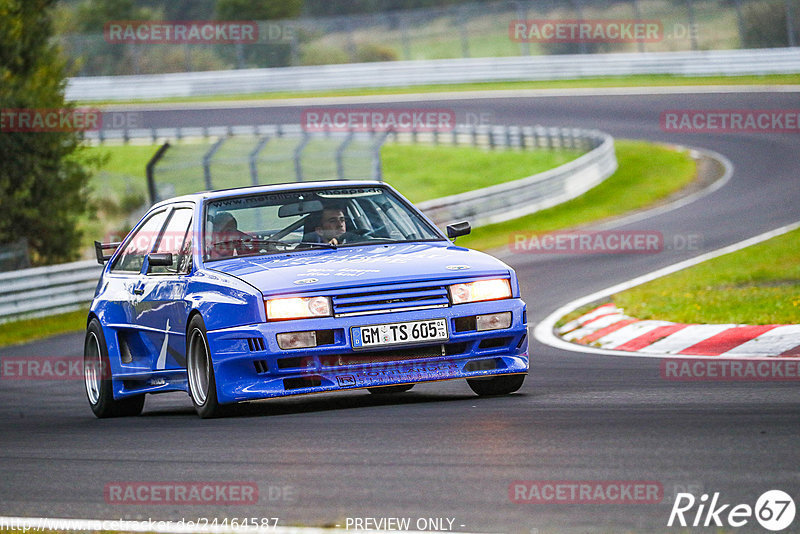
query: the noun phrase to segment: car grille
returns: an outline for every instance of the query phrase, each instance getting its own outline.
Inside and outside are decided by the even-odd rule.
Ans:
[[[384,285],[367,288],[355,288],[339,293],[333,297],[334,314],[338,316],[353,315],[363,315],[393,311],[401,311],[411,309],[441,307],[449,306],[449,300],[446,287],[437,282],[424,283],[416,282],[412,283]]]

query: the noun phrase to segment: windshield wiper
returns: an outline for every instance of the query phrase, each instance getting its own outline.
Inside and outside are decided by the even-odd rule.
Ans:
[[[289,245],[292,243],[287,243],[279,240],[275,240],[256,238],[236,238],[238,239],[233,239],[216,242],[211,245],[214,247],[221,245],[238,244],[248,245],[251,244],[255,245],[258,244],[268,244],[285,245]]]
[[[301,245],[308,245],[319,246],[327,248],[335,249],[339,246],[338,245],[330,243],[320,242],[311,242],[301,241],[296,244]]]

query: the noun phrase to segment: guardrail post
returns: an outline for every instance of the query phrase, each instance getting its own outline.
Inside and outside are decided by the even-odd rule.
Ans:
[[[373,172],[373,179],[382,181],[382,172],[380,152],[383,145],[389,136],[394,133],[391,129],[384,132],[378,138],[372,148],[373,158],[372,156]]]
[[[295,66],[300,65],[299,42],[297,36],[299,32],[297,27],[294,27],[291,33],[290,44],[290,65]]]
[[[527,4],[513,0],[512,4],[515,4],[517,9],[517,15],[519,20],[523,21],[527,21]],[[530,55],[530,44],[526,39],[522,39],[520,43],[519,43],[521,55],[526,56]]]
[[[303,132],[303,138],[296,148],[294,152],[294,163],[295,167],[296,181],[301,182],[303,181],[302,167],[301,162],[301,155],[303,150],[306,146],[310,140],[310,136],[308,132]]]
[[[212,190],[213,189],[210,165],[211,163],[211,159],[214,155],[219,149],[226,140],[226,138],[222,137],[215,143],[203,157],[203,164],[205,185],[208,190]]]
[[[346,33],[346,38],[348,53],[352,62],[357,62],[357,50],[353,35],[353,31],[351,19],[348,17],[344,17],[344,29]]]
[[[572,0],[571,4],[572,3],[575,9],[577,16],[579,25],[584,19],[582,11],[582,7],[580,1],[581,0]],[[586,43],[582,40],[580,40],[579,44],[580,54],[587,54],[587,48]]]
[[[691,47],[693,51],[699,50],[698,49],[697,37],[695,29],[695,14],[693,4],[693,0],[686,0],[687,7],[688,13],[688,24]]]
[[[641,12],[638,4],[638,0],[631,0],[633,10],[634,14],[634,18],[638,21],[642,20]],[[643,40],[637,40],[637,48],[640,53],[644,52],[645,50],[644,44]]]
[[[149,196],[151,204],[153,204],[159,200],[157,197],[157,191],[154,174],[155,165],[159,162],[165,153],[171,146],[167,141],[156,152],[146,165],[146,176]]]
[[[354,132],[350,131],[342,143],[337,147],[335,157],[336,158],[337,176],[340,180],[344,180],[344,171],[343,154],[346,149],[350,144],[354,138]]]
[[[789,47],[797,47],[794,31],[795,30],[793,12],[791,4],[791,0],[785,0],[786,19],[787,31],[788,43]]]
[[[270,138],[269,136],[264,136],[258,143],[254,149],[249,155],[249,164],[251,176],[251,180],[253,185],[258,185],[258,176],[257,161],[258,155],[263,149],[266,145]]]

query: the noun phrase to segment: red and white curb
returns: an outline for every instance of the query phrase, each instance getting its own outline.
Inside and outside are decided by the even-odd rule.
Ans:
[[[568,340],[561,336],[555,326],[561,318],[577,309],[611,297],[615,294],[717,257],[737,251],[800,228],[800,220],[792,223],[763,233],[713,251],[702,254],[595,292],[567,303],[550,313],[534,327],[533,337],[542,344],[562,350],[587,354],[598,354],[616,356],[663,358],[679,353],[681,358],[718,358],[718,356],[688,355],[685,351],[700,342],[732,328],[765,328],[746,325],[678,325],[673,323],[650,321],[641,321],[629,317],[631,328],[616,335],[612,340],[629,335],[633,337],[619,342],[614,349],[600,347],[587,340],[580,345],[571,339],[582,339],[591,334],[597,335],[596,341],[613,332],[577,332]],[[748,357],[764,357],[763,346],[769,345],[772,356],[790,357],[800,341],[800,325],[766,325],[768,329],[756,336],[747,337],[740,343],[729,341],[730,348],[725,351],[725,356]],[[703,335],[697,342],[682,346],[667,346],[668,341],[654,347],[656,341],[668,338],[669,331],[657,330],[660,326],[678,329],[688,328],[684,334]],[[732,171],[732,165],[724,158],[719,156],[726,167],[729,175]],[[734,337],[748,330],[735,330],[725,335]],[[605,319],[605,327],[612,326],[611,319]],[[635,339],[644,346],[638,347],[630,341]],[[662,352],[644,351],[645,346]],[[598,311],[594,318],[599,319],[602,311]],[[645,334],[657,339],[650,341]],[[584,325],[575,325],[574,330]],[[629,325],[620,325],[620,330]]]
[[[800,357],[800,325],[687,324],[653,320],[640,320],[626,315],[612,303],[607,303],[557,329],[557,333],[566,341],[611,350],[627,352],[640,352],[654,355],[723,357]]]

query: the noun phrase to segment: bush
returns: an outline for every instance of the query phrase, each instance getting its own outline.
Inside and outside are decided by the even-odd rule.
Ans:
[[[381,45],[373,43],[367,43],[358,46],[356,53],[356,58],[358,62],[371,62],[394,61],[398,60],[398,54],[394,49]]]
[[[345,50],[333,46],[317,43],[304,46],[301,53],[301,65],[308,65],[342,64],[351,62],[350,57]]]

